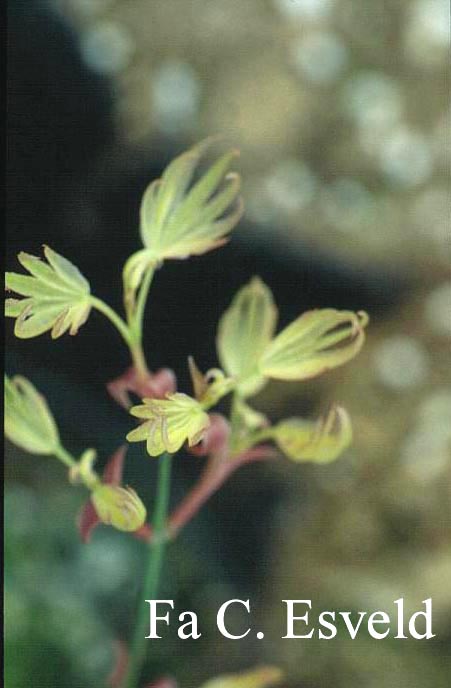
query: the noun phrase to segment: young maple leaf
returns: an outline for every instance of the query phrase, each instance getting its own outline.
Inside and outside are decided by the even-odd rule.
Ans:
[[[80,326],[86,322],[91,309],[90,286],[88,282],[75,266],[69,261],[45,245],[44,254],[48,262],[47,264],[38,257],[22,252],[18,256],[18,261],[29,271],[29,275],[7,272],[5,278],[5,286],[7,290],[12,291],[25,298],[7,298],[5,305],[5,315],[16,319],[14,332],[18,338],[32,338],[50,330],[52,338],[58,338],[67,331],[72,335],[76,334]]]
[[[158,456],[166,451],[170,453],[176,453],[187,440],[190,447],[198,443],[202,438],[210,423],[208,415],[197,400],[183,393],[175,393],[164,399],[144,399],[142,405],[135,406],[130,409],[130,413],[134,416],[144,420],[142,424],[127,434],[127,440],[131,442],[146,441],[147,449],[150,456]]]
[[[207,139],[174,159],[165,170],[161,178],[152,182],[144,192],[140,210],[140,232],[144,247],[129,258],[124,266],[123,275],[126,308],[133,308],[136,294],[149,267],[158,265],[168,259],[183,259],[193,255],[199,255],[223,245],[227,240],[226,236],[238,222],[243,212],[243,203],[239,196],[240,178],[238,174],[228,170],[239,152],[235,150],[228,151],[213,164],[198,181],[191,185],[195,170],[201,158],[211,143],[211,139]]]

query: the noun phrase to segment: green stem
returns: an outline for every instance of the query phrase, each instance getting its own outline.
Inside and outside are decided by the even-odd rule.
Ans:
[[[60,445],[54,450],[54,454],[66,467],[72,468],[78,464],[77,460],[67,451]]]
[[[154,273],[154,267],[152,264],[147,270],[143,279],[139,292],[136,304],[136,307],[133,314],[133,318],[130,324],[135,339],[140,342],[142,341],[144,311],[153,277]]]
[[[130,649],[128,669],[124,682],[124,688],[137,688],[138,686],[146,651],[146,633],[149,621],[148,606],[144,600],[156,599],[158,590],[166,543],[165,531],[167,519],[170,491],[171,467],[171,455],[165,454],[159,458],[159,472],[158,477],[156,499],[152,522],[153,530],[153,537],[150,548],[137,621],[134,631]]]
[[[236,391],[234,391],[231,402],[230,416],[230,420],[232,431],[236,430],[238,423],[238,405],[239,399],[238,395]]]
[[[144,313],[149,291],[154,273],[154,268],[152,265],[147,271],[145,275],[139,291],[135,310],[129,322],[129,327],[132,339],[134,343],[131,351],[135,366],[139,374],[145,378],[149,373],[142,346]]]
[[[133,343],[132,335],[128,326],[126,323],[110,306],[100,299],[96,297],[91,297],[91,305],[108,318],[120,333],[127,345],[131,347]]]
[[[135,369],[140,377],[145,380],[149,374],[149,370],[147,364],[141,342],[139,342],[132,345],[130,351]]]
[[[235,390],[232,397],[230,415],[230,424],[231,428],[230,445],[234,449],[237,439],[240,422],[239,413],[238,414],[239,395]]]
[[[96,297],[91,297],[91,305],[105,316],[114,325],[121,335],[130,350],[133,362],[138,373],[144,377],[148,374],[148,370],[141,344],[141,332],[132,330],[127,324],[113,309],[100,299]]]
[[[53,455],[61,461],[64,465],[70,469],[80,468],[80,462],[61,445],[54,449]],[[80,470],[78,474],[80,480],[88,490],[92,491],[101,482],[99,476],[91,469],[87,471]]]

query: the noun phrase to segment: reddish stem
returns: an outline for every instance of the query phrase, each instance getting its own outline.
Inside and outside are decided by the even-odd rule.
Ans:
[[[206,502],[225,482],[239,467],[249,463],[274,458],[278,455],[276,450],[272,447],[267,445],[262,445],[250,449],[238,456],[232,458],[223,454],[211,455],[204,470],[195,486],[182,501],[169,518],[168,533],[170,539],[174,539],[180,531],[198,512]]]

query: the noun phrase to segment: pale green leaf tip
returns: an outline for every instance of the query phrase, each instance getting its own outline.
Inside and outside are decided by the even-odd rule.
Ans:
[[[30,381],[20,375],[10,378],[5,375],[5,436],[14,444],[31,453],[48,455],[53,454],[59,443],[59,436],[57,427],[52,414],[44,398],[37,390]]]
[[[346,410],[342,407],[334,405],[326,416],[322,417],[316,422],[307,421],[295,418],[286,420],[271,429],[270,433],[283,453],[289,458],[295,461],[308,461],[320,463],[328,463],[335,460],[350,446],[353,437],[351,421]]]
[[[307,311],[289,325],[274,338],[263,353],[259,364],[261,372],[267,377],[282,380],[308,380],[344,364],[353,359],[362,348],[365,338],[364,330],[370,320],[366,312],[341,311],[329,308]]]

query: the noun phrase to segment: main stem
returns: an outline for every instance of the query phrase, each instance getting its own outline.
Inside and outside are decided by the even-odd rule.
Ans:
[[[146,650],[146,632],[149,622],[148,607],[145,601],[149,599],[156,599],[158,590],[166,543],[166,528],[170,491],[171,467],[171,455],[165,453],[159,460],[159,468],[156,499],[152,522],[154,534],[150,548],[137,621],[134,632],[129,655],[128,670],[124,682],[124,688],[138,688],[141,672]]]

